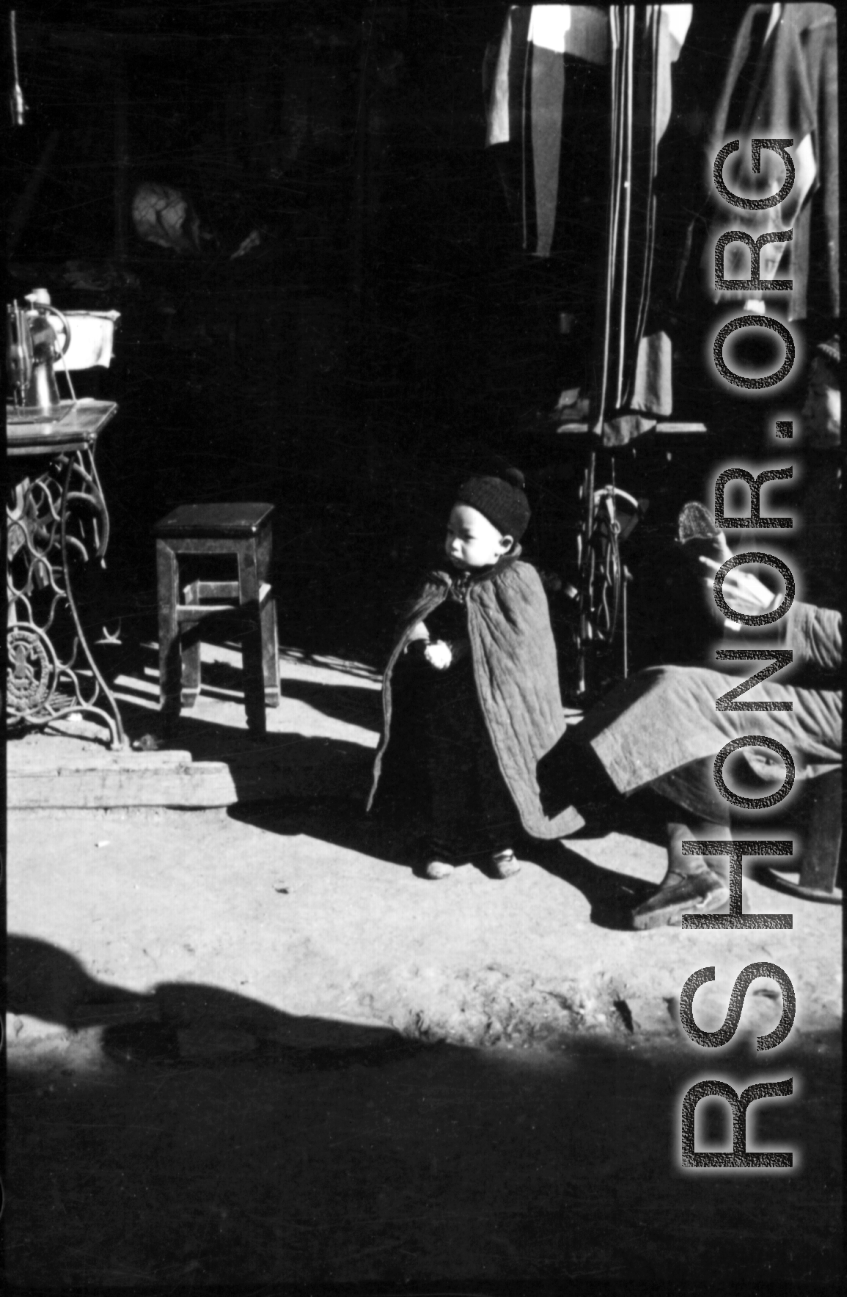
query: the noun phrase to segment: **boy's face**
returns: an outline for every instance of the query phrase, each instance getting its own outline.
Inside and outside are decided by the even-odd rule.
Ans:
[[[511,536],[503,536],[487,518],[471,506],[457,503],[453,508],[448,523],[445,544],[445,552],[453,565],[461,570],[469,570],[491,566],[511,549],[513,542]]]

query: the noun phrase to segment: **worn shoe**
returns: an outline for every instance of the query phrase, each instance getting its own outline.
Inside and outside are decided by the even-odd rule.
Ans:
[[[516,875],[521,869],[521,863],[516,858],[513,850],[505,849],[492,854],[489,861],[489,867],[490,873],[493,878],[502,880]]]
[[[425,866],[423,872],[423,876],[430,880],[438,880],[443,879],[454,873],[455,866],[441,859],[431,859]]]
[[[671,871],[653,895],[631,912],[632,928],[639,931],[675,924],[685,912],[709,913],[718,909],[728,899],[729,889],[710,869],[697,873],[684,875]]]

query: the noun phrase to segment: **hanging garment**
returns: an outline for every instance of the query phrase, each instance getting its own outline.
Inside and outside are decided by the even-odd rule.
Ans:
[[[600,6],[535,5],[509,7],[497,51],[488,57],[486,146],[511,145],[497,156],[509,206],[519,220],[522,248],[533,256],[548,257],[554,249],[557,222],[564,136],[566,150],[577,141],[566,125],[568,73],[585,64],[600,68],[609,64],[610,44],[608,12]],[[599,93],[579,96],[599,99],[589,107],[589,119],[577,123],[579,134],[590,133],[599,107],[607,114],[607,76],[595,79]],[[563,202],[574,201],[575,194],[563,195]]]
[[[601,303],[596,349],[602,381],[598,404],[606,417],[597,422],[606,444],[620,444],[655,425],[656,418],[672,413],[671,340],[650,318],[656,198],[656,149],[671,116],[671,67],[677,60],[691,20],[691,5],[601,6],[511,6],[497,51],[490,54],[486,144],[498,147],[500,174],[524,250],[537,258],[557,257],[562,263],[562,305],[583,307],[583,328],[592,329],[598,298]]]
[[[597,349],[600,383],[598,427],[605,445],[620,445],[655,426],[658,417],[670,415],[673,409],[671,340],[652,311],[657,215],[658,146],[669,124],[672,104],[672,67],[679,57],[692,15],[691,5],[666,6],[616,6],[609,12],[612,30],[612,119],[610,199],[607,222],[606,271]]]
[[[739,27],[711,123],[709,160],[729,141],[738,138],[742,148],[725,164],[724,179],[731,190],[746,196],[774,193],[784,178],[783,164],[775,153],[763,149],[761,175],[751,176],[748,140],[753,137],[794,140],[790,152],[795,165],[795,179],[791,192],[780,205],[746,216],[745,210],[722,203],[705,248],[707,276],[714,265],[714,246],[721,233],[731,228],[746,230],[754,237],[766,232],[793,229],[793,239],[764,246],[761,261],[761,279],[793,279],[792,290],[778,293],[789,320],[806,319],[810,312],[825,319],[838,316],[840,309],[838,270],[838,152],[836,16],[834,6],[824,4],[750,5]],[[738,242],[725,249],[724,278],[749,279],[749,252]],[[754,301],[764,300],[761,292],[748,295]],[[747,178],[733,184],[733,172]]]
[[[591,379],[594,316],[601,275],[608,166],[609,102],[609,12],[597,6],[511,6],[505,21],[499,45],[489,51],[488,140],[491,158],[502,184],[512,225],[514,246],[526,255],[522,265],[514,264],[522,323],[520,348],[528,381],[527,404],[552,409],[563,388],[587,386]],[[566,123],[578,123],[578,129],[568,131]]]

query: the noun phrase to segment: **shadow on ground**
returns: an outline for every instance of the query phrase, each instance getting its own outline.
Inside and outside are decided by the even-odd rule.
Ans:
[[[409,826],[399,828],[382,817],[373,817],[365,813],[364,800],[351,798],[287,797],[276,803],[240,803],[229,808],[228,814],[232,819],[281,836],[304,836],[419,872],[425,857],[420,838]],[[652,893],[656,883],[635,878],[615,870],[593,864],[559,841],[546,842],[524,838],[517,848],[521,859],[536,864],[581,892],[591,906],[591,921],[599,926],[619,930],[630,930],[630,911]]]
[[[421,855],[414,834],[396,828],[367,814],[365,809],[367,780],[354,790],[364,795],[355,795],[349,784],[338,790],[339,796],[326,798],[317,796],[288,797],[276,802],[237,803],[229,808],[227,814],[232,819],[280,836],[305,836],[412,870],[420,863]]]
[[[655,891],[655,881],[642,880],[610,868],[592,863],[560,841],[548,842],[526,840],[521,849],[522,858],[532,861],[577,889],[591,905],[590,917],[593,924],[606,928],[631,931],[631,912]]]
[[[213,986],[168,983],[143,996],[93,980],[70,955],[44,942],[14,936],[9,951],[11,1013],[33,1014],[69,1028],[45,1048],[15,1048],[13,1016],[9,1084],[7,1271],[17,1287],[163,1285],[170,1290],[214,1284],[386,1283],[417,1287],[440,1280],[484,1285],[531,1281],[552,1293],[570,1278],[584,1291],[596,1280],[672,1292],[754,1289],[766,1278],[793,1285],[833,1284],[838,1272],[838,1041],[821,1042],[816,1052],[761,1061],[738,1054],[715,1069],[743,1083],[753,1075],[798,1075],[798,1097],[760,1105],[756,1142],[799,1150],[797,1170],[777,1173],[680,1172],[676,1161],[680,1094],[715,1065],[680,1047],[575,1035],[543,1050],[518,1052],[421,1045],[377,1028],[291,1015]]]

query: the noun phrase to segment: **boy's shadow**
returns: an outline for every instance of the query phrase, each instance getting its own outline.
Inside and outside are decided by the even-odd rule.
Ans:
[[[229,809],[228,815],[237,821],[283,836],[305,835],[360,854],[416,871],[419,857],[418,837],[412,825],[398,831],[380,817],[371,818],[357,805],[337,799],[302,798],[278,803],[237,804]],[[520,859],[536,864],[582,893],[591,905],[591,921],[598,926],[615,930],[631,930],[630,913],[654,891],[656,884],[632,877],[607,867],[593,864],[560,840],[542,841],[525,837],[516,846]],[[586,835],[595,839],[620,827],[616,822],[601,829],[591,826]],[[647,827],[639,836],[654,837]],[[634,823],[627,826],[631,832],[638,826]]]
[[[141,993],[93,978],[75,956],[41,939],[15,934],[8,937],[7,1007],[12,1015],[26,1014],[76,1031],[99,1026],[104,1053],[120,1064],[151,1064],[192,1067],[238,1062],[248,1065],[281,1065],[290,1071],[336,1070],[354,1065],[381,1066],[420,1051],[424,1046],[391,1028],[307,1015],[297,1016],[242,995],[213,985],[181,981],[157,983],[152,990]]]
[[[364,808],[364,798],[344,798],[292,797],[280,802],[235,803],[228,810],[228,816],[238,822],[249,824],[265,831],[285,836],[304,835],[362,855],[413,870],[417,860],[417,835],[410,825],[398,830],[382,817],[368,815]]]

